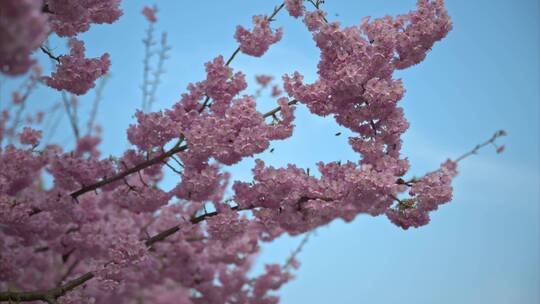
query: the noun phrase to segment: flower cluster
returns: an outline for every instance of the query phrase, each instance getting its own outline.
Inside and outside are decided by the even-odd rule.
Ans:
[[[311,111],[318,115],[334,115],[337,122],[359,135],[350,139],[351,147],[363,156],[363,162],[378,166],[389,157],[398,159],[401,146],[401,136],[409,126],[404,117],[403,110],[396,105],[405,93],[401,81],[392,79],[393,70],[403,67],[404,54],[395,58],[395,54],[424,53],[437,41],[443,38],[451,27],[442,1],[418,1],[417,10],[401,16],[395,19],[388,16],[370,22],[366,17],[359,27],[341,28],[338,22],[326,23],[323,14],[316,11],[307,14],[304,20],[309,30],[314,32],[314,39],[321,51],[321,61],[319,65],[319,79],[312,84],[304,84],[302,75],[295,73],[291,76],[284,75],[285,87],[287,93],[308,106]],[[421,29],[423,39],[412,42],[405,35]],[[436,24],[441,26],[425,26],[425,24]]]
[[[362,20],[359,26],[343,27],[337,22],[329,23],[317,0],[316,10],[308,11],[302,0],[287,0],[271,14],[273,19],[284,6],[291,17],[302,18],[321,52],[317,80],[307,85],[299,72],[283,76],[283,82],[271,86],[277,107],[265,113],[258,111],[257,96],[246,95],[246,75],[229,67],[230,61],[218,56],[205,64],[206,78],[188,85],[187,90],[171,108],[155,112],[135,112],[136,122],[127,127],[127,138],[133,146],[120,156],[100,158],[99,135],[77,136],[74,149],[66,152],[57,146],[40,143],[42,133],[28,122],[21,127],[18,116],[6,110],[0,115],[0,141],[9,136],[10,143],[0,146],[0,290],[0,299],[19,301],[17,290],[61,290],[52,300],[59,303],[230,303],[276,304],[280,299],[274,293],[293,277],[287,269],[298,264],[293,257],[284,265],[267,265],[261,274],[251,275],[250,270],[262,242],[270,241],[285,233],[295,235],[307,232],[338,219],[351,221],[361,214],[375,216],[386,215],[392,223],[404,229],[428,224],[430,214],[452,198],[452,179],[457,175],[457,162],[448,160],[440,168],[421,177],[405,180],[410,164],[401,154],[402,135],[409,126],[398,104],[405,92],[402,81],[393,77],[394,71],[420,62],[435,42],[443,38],[452,27],[441,0],[418,0],[416,10],[401,16]],[[87,30],[91,23],[111,23],[121,15],[118,0],[69,1],[65,0],[21,1],[0,2],[0,65],[4,73],[17,74],[25,71],[31,63],[29,55],[46,38],[48,26],[60,36],[70,36],[71,54],[61,56],[53,76],[43,78],[50,87],[78,94],[85,94],[110,67],[108,55],[90,59],[84,57],[84,43],[71,36]],[[278,169],[256,159],[251,182],[233,181],[224,168],[266,151],[273,140],[283,140],[293,135],[295,108],[300,103],[316,115],[333,116],[338,124],[353,132],[348,142],[359,155],[356,161],[319,163],[315,173],[292,164]],[[250,31],[238,25],[235,36],[244,54],[260,57],[282,37],[282,29],[272,30],[270,17],[260,15],[253,18],[254,28]],[[176,173],[176,186],[164,191],[161,184],[166,168]],[[16,92],[13,96],[13,107],[23,108],[28,93]],[[256,82],[263,88],[270,86],[273,79],[267,75],[257,75]],[[143,14],[150,23],[156,22],[155,9],[144,7]],[[10,139],[17,136],[19,140],[13,145]],[[37,82],[37,72],[29,83]],[[281,87],[288,94],[281,98]]]
[[[89,29],[91,24],[114,23],[122,14],[119,0],[89,0],[79,1],[57,0],[8,0],[0,2],[0,72],[9,75],[18,75],[26,73],[36,62],[31,56],[34,51],[40,47],[45,54],[58,61],[56,73],[51,77],[45,78],[46,83],[50,86],[59,90],[66,90],[78,95],[83,94],[93,87],[95,79],[106,73],[110,64],[107,53],[98,59],[84,59],[84,42],[75,40],[74,36]],[[71,54],[62,56],[56,58],[43,44],[51,31],[62,37],[73,37],[70,41]]]
[[[420,62],[425,58],[427,52],[431,49],[435,42],[440,40],[445,37],[452,28],[452,24],[450,19],[444,6],[444,0],[418,0],[418,9],[407,15],[397,17],[397,21],[402,27],[397,35],[396,51],[399,57],[394,62],[396,68],[403,69]]]
[[[256,82],[262,86],[263,88],[267,86],[273,79],[273,77],[269,75],[264,75],[264,74],[262,75],[257,75],[256,78]]]
[[[95,80],[108,72],[110,64],[109,55],[106,53],[99,58],[88,59],[84,57],[85,50],[83,41],[74,38],[70,40],[70,46],[71,50],[69,55],[65,55],[60,57],[56,72],[52,73],[51,77],[44,77],[45,82],[51,87],[60,90],[65,90],[78,95],[82,95],[95,86]]]
[[[144,113],[138,110],[135,115],[138,123],[135,125],[130,125],[127,130],[127,136],[129,141],[143,151],[148,151],[156,147],[161,148],[169,141],[179,136],[178,126],[167,116],[160,112]]]
[[[292,130],[291,119],[288,117],[280,123],[276,125],[266,125],[263,115],[257,111],[255,100],[249,96],[245,96],[239,99],[233,100],[232,104],[225,111],[222,116],[206,114],[202,114],[191,122],[190,126],[182,131],[190,146],[190,154],[195,153],[199,155],[207,155],[207,158],[212,157],[223,164],[230,165],[239,162],[243,157],[250,156],[262,152],[268,148],[270,140],[279,139],[284,139],[292,134]],[[292,108],[287,114],[292,116]]]
[[[253,21],[254,27],[252,31],[250,31],[239,25],[236,30],[234,38],[240,43],[240,50],[244,53],[251,56],[260,57],[268,50],[270,45],[278,42],[282,38],[283,30],[280,28],[274,32],[270,27],[270,21],[267,16],[259,15],[253,17]]]
[[[155,7],[151,7],[145,6],[142,11],[143,16],[151,23],[155,23],[157,20]]]
[[[25,127],[19,136],[20,138],[20,142],[23,144],[34,146],[38,145],[42,135],[42,131],[32,129],[28,127]]]
[[[286,8],[290,16],[297,18],[303,16],[305,9],[304,5],[303,4],[303,0],[285,0],[285,2]]]
[[[400,201],[396,207],[388,210],[386,214],[393,223],[405,229],[412,227],[419,227],[429,223],[429,212],[436,210],[439,205],[449,202],[452,197],[452,187],[451,183],[453,178],[457,173],[457,163],[453,161],[449,160],[441,165],[440,169],[434,172],[429,173],[415,182],[409,192],[412,198],[405,201]]]
[[[42,1],[38,0],[10,0],[0,2],[0,72],[10,75],[17,75],[25,73],[36,62],[30,58],[30,54],[39,47],[46,38],[49,31],[48,16],[41,14],[41,9]]]
[[[224,60],[222,56],[219,56],[211,62],[205,63],[207,78],[205,82],[201,84],[201,87],[207,97],[211,98],[213,101],[211,109],[215,113],[220,116],[224,115],[225,110],[230,106],[230,103],[234,97],[247,87],[244,74],[240,72],[233,74],[232,69],[225,65]]]
[[[309,31],[314,31],[318,30],[321,26],[325,24],[325,20],[326,12],[317,9],[317,10],[310,12],[306,13],[303,20]]]
[[[86,0],[80,1],[58,0],[46,0],[46,9],[49,14],[51,29],[57,34],[62,37],[69,36],[74,36],[78,33],[85,32],[89,29],[91,24],[95,24],[114,23],[122,14],[122,10],[119,8],[120,4],[120,0]]]

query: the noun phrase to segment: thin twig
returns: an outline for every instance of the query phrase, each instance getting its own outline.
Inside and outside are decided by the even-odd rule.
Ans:
[[[177,173],[177,174],[182,176],[183,174],[183,173],[174,168],[172,165],[168,164],[168,162],[164,160],[162,162],[169,168],[174,172]]]
[[[47,46],[40,46],[40,48],[44,54],[45,53],[50,59],[54,60],[59,63],[60,61],[60,57],[58,56],[54,56],[50,50]]]
[[[229,66],[234,59],[241,50],[238,46],[228,59],[224,65]],[[268,19],[272,23],[273,19],[285,5],[284,1],[280,6],[276,7],[273,12]],[[209,103],[210,97],[207,95],[205,99],[199,112],[201,112],[207,107]]]
[[[157,67],[153,74],[154,78],[151,84],[149,93],[149,97],[146,104],[148,112],[151,111],[153,103],[155,102],[155,97],[158,86],[160,82],[160,77],[165,73],[164,64],[168,56],[167,52],[172,48],[167,44],[167,34],[162,32],[161,41],[161,48],[159,52]]]
[[[145,52],[143,62],[144,65],[143,70],[143,83],[141,88],[143,96],[142,103],[142,111],[145,112],[147,111],[147,106],[149,98],[149,89],[148,91],[149,84],[150,64],[150,60],[153,55],[151,48],[155,43],[153,36],[154,27],[153,22],[150,22],[147,31],[147,35],[143,42],[145,46]]]
[[[13,136],[15,134],[21,120],[22,113],[24,112],[26,106],[26,102],[28,98],[36,86],[38,81],[38,77],[30,76],[22,85],[25,90],[19,101],[18,100],[19,107],[17,111],[12,125],[10,130],[12,134],[12,137],[9,138],[9,142],[11,143],[13,139]]]
[[[301,252],[308,241],[310,236],[316,231],[314,230],[313,230],[306,233],[302,240],[297,247],[292,253],[289,257],[286,262],[282,267],[282,269],[286,270],[292,266],[293,266],[295,260],[299,253]]]
[[[80,135],[77,123],[77,120],[76,115],[74,111],[72,113],[70,101],[68,100],[67,95],[64,91],[61,92],[63,104],[69,119],[72,130],[76,139],[77,142],[78,140]]]
[[[97,115],[98,108],[101,101],[104,88],[105,87],[110,76],[109,72],[108,74],[103,75],[95,91],[95,98],[87,124],[87,134],[91,134],[94,124],[95,119]]]
[[[465,153],[456,159],[455,162],[459,162],[464,159],[470,156],[475,154],[482,148],[488,145],[493,144],[494,144],[496,139],[503,136],[506,136],[507,134],[505,130],[499,130],[492,135],[492,137],[483,143],[476,145],[473,149],[468,152]]]

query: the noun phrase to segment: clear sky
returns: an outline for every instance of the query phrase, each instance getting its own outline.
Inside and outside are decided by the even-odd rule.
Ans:
[[[455,185],[455,199],[432,215],[432,222],[426,227],[404,231],[390,224],[385,217],[374,218],[363,216],[348,224],[338,221],[317,230],[298,258],[303,262],[296,279],[280,291],[283,303],[409,303],[474,304],[539,303],[539,231],[539,137],[540,8],[537,0],[447,0],[447,6],[454,23],[454,29],[445,40],[437,44],[424,62],[395,76],[403,79],[407,92],[401,103],[411,126],[404,138],[404,152],[411,160],[413,173],[419,175],[435,168],[448,157],[456,157],[502,128],[510,134],[500,142],[507,145],[506,152],[498,156],[491,147],[462,163]],[[279,1],[245,0],[209,1],[159,1],[157,30],[168,32],[172,49],[154,109],[164,109],[176,102],[188,83],[204,78],[203,64],[221,53],[227,57],[237,46],[233,36],[236,24],[249,26],[252,15],[270,12]],[[143,48],[141,42],[146,25],[140,13],[143,6],[155,3],[148,1],[123,1],[124,16],[114,25],[96,26],[82,36],[92,57],[109,51],[112,61],[112,76],[106,88],[98,119],[104,130],[102,149],[105,155],[120,155],[127,146],[125,129],[133,120],[133,113],[141,103],[141,93]],[[259,156],[271,165],[280,166],[290,163],[313,168],[317,161],[358,160],[346,141],[347,133],[334,123],[332,118],[323,119],[311,115],[300,105],[293,139],[272,144],[275,152]],[[279,80],[281,75],[299,70],[309,82],[315,79],[319,54],[309,33],[299,21],[280,13],[275,24],[284,27],[284,39],[261,58],[239,55],[231,66],[246,73],[251,85],[255,74],[272,74]],[[326,0],[330,20],[339,20],[346,25],[357,25],[362,17],[404,13],[414,8],[415,0]],[[301,239],[284,237],[274,243],[266,245],[258,263],[284,261]],[[58,101],[58,94],[47,88],[41,88],[31,97],[32,108],[45,108]],[[236,179],[249,180],[253,163],[251,158],[230,169]],[[54,139],[60,143],[72,144],[71,134],[65,117]],[[275,103],[266,90],[258,104],[263,111],[274,107]],[[53,38],[50,46],[58,55],[64,51],[64,43]],[[0,95],[5,99],[15,81],[2,79],[4,87]],[[94,95],[90,93],[81,99],[81,110],[89,109]],[[169,189],[179,180],[171,174],[163,183]],[[47,59],[39,54],[44,65],[48,66]]]

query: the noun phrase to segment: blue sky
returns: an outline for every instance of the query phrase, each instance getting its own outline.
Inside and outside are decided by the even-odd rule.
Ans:
[[[502,127],[510,134],[500,142],[507,145],[506,152],[498,156],[491,147],[462,163],[455,185],[454,200],[433,214],[431,223],[423,228],[404,231],[390,224],[385,217],[360,216],[352,223],[335,222],[319,229],[299,256],[302,266],[297,272],[297,278],[280,291],[283,303],[397,303],[536,303],[540,302],[539,285],[539,214],[540,97],[539,2],[532,0],[505,1],[501,0],[450,0],[447,6],[455,28],[445,40],[437,44],[424,62],[395,76],[403,79],[407,91],[401,103],[411,126],[404,138],[404,152],[412,162],[412,173],[418,175],[435,168],[448,157],[457,157]],[[154,109],[164,109],[176,102],[188,83],[204,78],[203,64],[220,54],[227,57],[237,46],[233,36],[237,24],[249,26],[252,15],[270,12],[279,1],[230,0],[226,1],[159,1],[157,31],[167,31],[172,49]],[[116,24],[96,27],[80,36],[86,41],[89,55],[97,56],[106,51],[112,55],[112,76],[106,88],[97,121],[105,128],[102,149],[105,155],[119,155],[127,146],[125,129],[133,120],[133,113],[141,103],[141,93],[143,48],[141,41],[146,25],[140,13],[143,6],[156,3],[149,1],[123,1],[124,15]],[[358,156],[347,146],[346,133],[331,119],[311,116],[302,105],[297,111],[296,128],[292,139],[272,144],[275,152],[259,156],[271,165],[282,166],[291,163],[314,169],[316,161],[357,160]],[[309,33],[299,21],[281,13],[275,24],[284,27],[284,39],[261,58],[239,55],[231,66],[246,73],[252,85],[254,75],[264,73],[279,77],[297,70],[306,76],[308,82],[316,79],[316,67],[319,56]],[[324,7],[328,10],[330,20],[339,20],[345,25],[357,25],[362,17],[404,13],[414,8],[415,0],[366,0],[362,1],[328,0]],[[258,263],[284,261],[301,239],[285,237],[265,246]],[[32,108],[46,108],[59,100],[58,93],[41,87],[31,98]],[[251,179],[252,158],[230,168],[234,178],[245,180]],[[72,145],[71,134],[65,118],[55,137],[56,142]],[[17,80],[2,78],[3,88],[0,95],[4,101]],[[273,108],[275,104],[266,91],[258,103],[262,110]],[[56,54],[65,51],[64,43],[53,38],[50,45]],[[81,99],[81,112],[89,108],[94,96],[90,93]],[[172,187],[178,179],[170,174],[164,182],[164,187]],[[49,62],[40,54],[36,54],[46,67]]]

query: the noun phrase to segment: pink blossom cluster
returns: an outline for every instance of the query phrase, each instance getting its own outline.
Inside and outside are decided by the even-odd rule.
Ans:
[[[270,45],[278,42],[282,38],[283,32],[282,27],[274,31],[270,28],[270,21],[267,16],[257,15],[252,18],[254,26],[252,32],[239,25],[236,29],[234,37],[240,44],[240,50],[244,53],[251,56],[260,57],[268,50]]]
[[[457,175],[457,162],[447,161],[439,170],[408,180],[409,161],[401,155],[402,135],[409,126],[398,104],[405,92],[402,81],[393,78],[393,71],[419,63],[435,42],[443,38],[452,27],[441,0],[418,0],[417,10],[395,18],[363,19],[359,26],[343,27],[337,22],[327,23],[326,13],[319,8],[309,12],[302,1],[287,0],[272,16],[285,6],[291,16],[303,19],[321,53],[317,81],[307,85],[299,72],[283,76],[283,87],[288,96],[279,98],[281,84],[271,89],[277,107],[265,113],[259,111],[256,97],[246,94],[247,84],[243,73],[232,69],[221,55],[205,64],[205,79],[188,85],[187,90],[171,108],[151,113],[135,112],[136,122],[127,128],[127,138],[133,146],[118,157],[101,158],[99,148],[100,138],[92,135],[80,136],[71,152],[54,145],[40,144],[41,132],[27,125],[17,129],[19,142],[0,145],[0,299],[17,300],[18,290],[62,290],[54,299],[59,303],[155,303],[212,304],[233,303],[274,304],[280,300],[274,292],[293,277],[286,265],[270,264],[258,275],[250,272],[262,242],[270,241],[285,233],[295,235],[307,232],[338,219],[351,221],[361,214],[376,216],[385,214],[394,224],[404,229],[428,224],[430,214],[452,198],[452,179]],[[225,168],[268,150],[273,140],[282,140],[293,136],[295,105],[304,104],[312,113],[322,116],[332,115],[338,123],[353,132],[348,142],[358,154],[358,161],[318,163],[318,172],[312,173],[293,164],[280,168],[269,166],[257,158],[251,182],[234,181]],[[84,58],[84,43],[74,38],[70,41],[71,53],[60,57],[56,72],[44,80],[52,87],[81,95],[93,87],[94,81],[109,69],[108,55],[92,59]],[[88,29],[89,24],[113,22],[119,16],[118,1],[52,1],[46,1],[53,28],[60,35],[70,36]],[[269,17],[256,15],[252,32],[238,26],[235,36],[243,53],[259,57],[281,38],[282,30],[272,31]],[[174,188],[165,191],[161,185],[165,170],[171,170],[177,179]],[[3,112],[0,127],[1,140],[14,118],[7,112]],[[263,75],[255,80],[266,87],[272,79]],[[151,23],[153,14],[145,8],[144,14]],[[26,50],[30,51],[38,47],[29,43]],[[298,266],[292,258],[287,264]]]
[[[268,148],[270,140],[280,139],[284,139],[288,137],[292,134],[292,129],[291,120],[292,110],[288,110],[288,117],[285,117],[281,123],[274,125],[266,123],[262,114],[257,111],[255,100],[249,96],[245,96],[239,99],[235,99],[222,115],[222,116],[203,114],[192,120],[191,124],[188,129],[182,131],[186,138],[190,146],[190,150],[189,154],[195,154],[199,156],[207,155],[205,158],[213,157],[222,164],[231,165],[238,162],[244,157],[260,153]],[[286,101],[283,106],[287,107]]]
[[[417,0],[418,9],[406,15],[397,17],[397,22],[401,27],[397,39],[396,50],[398,57],[395,61],[396,68],[402,69],[421,62],[425,57],[427,52],[431,49],[435,42],[440,40],[445,37],[452,28],[452,24],[450,19],[444,6],[444,0]]]
[[[46,0],[45,2],[50,21],[51,29],[57,34],[62,37],[67,36],[69,37],[74,36],[78,33],[85,32],[89,29],[91,24],[96,24],[113,23],[123,14],[120,8],[120,0],[84,0],[80,1],[60,0]]]
[[[20,138],[20,142],[23,144],[34,146],[38,145],[42,135],[42,131],[38,130],[35,130],[28,127],[25,127],[19,136]]]
[[[137,119],[137,125],[130,125],[127,130],[127,136],[129,141],[140,149],[146,151],[150,150],[156,147],[161,147],[173,139],[179,137],[179,131],[177,125],[167,116],[160,112],[144,113],[138,110],[135,115]]]
[[[99,58],[95,58],[89,59],[84,57],[85,50],[83,41],[72,38],[70,41],[70,48],[71,50],[69,55],[60,56],[59,63],[55,72],[49,77],[44,77],[45,82],[51,87],[60,90],[65,90],[78,95],[82,95],[95,86],[95,80],[105,74],[106,74],[110,66],[109,54],[105,53]]]
[[[205,95],[213,100],[211,109],[215,114],[223,115],[225,110],[229,107],[232,100],[235,96],[247,87],[244,73],[238,72],[233,74],[232,69],[225,65],[224,60],[222,56],[218,56],[211,62],[206,63],[205,65],[207,76],[206,81],[201,85],[201,89],[204,91]]]
[[[216,165],[210,165],[203,163],[197,166],[191,164],[185,167],[182,180],[172,192],[175,195],[179,198],[190,201],[203,202],[211,199],[227,180],[228,175],[219,172],[219,167]]]
[[[142,11],[143,16],[151,23],[155,23],[157,21],[156,12],[156,8],[154,7],[145,6]]]
[[[277,102],[283,107],[282,118],[278,124],[267,124],[261,112],[257,112],[255,100],[250,96],[233,98],[246,88],[245,77],[241,72],[233,74],[232,69],[224,64],[223,58],[220,56],[206,64],[207,80],[189,85],[190,94],[184,94],[180,102],[174,105],[172,110],[165,112],[176,125],[177,129],[187,141],[190,148],[186,153],[180,156],[186,164],[200,168],[200,164],[206,163],[211,157],[223,164],[229,165],[239,162],[243,157],[250,156],[261,152],[268,148],[270,140],[284,139],[292,135],[293,110],[288,104],[286,98]],[[213,100],[206,111],[202,111],[203,107],[197,102],[206,96]]]
[[[42,0],[5,0],[0,3],[0,72],[10,75],[17,75],[25,73],[36,61],[29,57],[33,51],[38,49],[49,33],[48,16],[41,13]]]
[[[114,23],[122,14],[119,0],[88,0],[80,1],[58,0],[8,0],[0,2],[0,72],[9,75],[18,75],[26,73],[36,61],[32,56],[35,51],[41,48],[46,55],[58,61],[56,74],[46,79],[48,85],[59,90],[66,90],[79,95],[94,87],[94,81],[106,72],[110,64],[107,53],[98,59],[84,59],[84,47],[81,41],[70,39],[71,55],[55,56],[43,44],[52,31],[62,37],[73,37],[79,33],[87,31],[92,24]]]
[[[318,9],[317,10],[310,12],[306,13],[303,20],[304,23],[307,27],[309,31],[314,31],[318,30],[321,26],[325,24],[325,20],[326,12]]]
[[[263,75],[257,75],[256,78],[256,82],[263,87],[266,87],[273,79],[274,78],[270,75],[266,75],[262,74]]]
[[[393,177],[394,181],[408,171],[408,160],[400,158],[401,136],[408,127],[402,109],[396,105],[405,92],[401,81],[392,79],[394,69],[405,67],[401,64],[403,56],[395,57],[396,53],[405,54],[411,51],[424,54],[437,41],[443,38],[451,28],[450,22],[443,5],[443,1],[418,1],[416,10],[395,19],[388,16],[369,22],[369,18],[365,18],[359,27],[350,27],[341,29],[338,22],[326,23],[322,15],[316,11],[307,14],[304,20],[309,30],[314,32],[314,39],[321,51],[321,61],[318,66],[319,79],[312,84],[304,84],[302,75],[295,73],[291,76],[284,75],[285,87],[287,93],[306,105],[315,114],[323,116],[333,115],[338,123],[359,135],[349,138],[349,142],[354,150],[362,155],[361,166],[357,170],[364,171],[367,165],[371,170]],[[404,34],[422,28],[423,39],[413,42]],[[386,207],[389,207],[399,188],[385,193],[387,200]],[[449,192],[449,182],[437,190]],[[391,210],[387,215],[397,224],[394,214]],[[431,23],[438,24],[444,23],[444,26],[422,26]],[[417,222],[428,223],[416,217]],[[377,209],[376,215],[385,211]]]
[[[399,203],[395,208],[389,209],[386,213],[389,219],[395,224],[405,229],[412,227],[417,227],[425,225],[429,223],[429,212],[437,210],[439,205],[449,202],[452,197],[452,187],[451,183],[453,178],[457,173],[457,164],[449,159],[448,161],[441,165],[441,168],[435,172],[429,173],[414,183],[409,192],[413,199],[409,199],[410,204]]]
[[[305,8],[303,4],[303,0],[285,0],[285,2],[286,8],[290,16],[297,18],[303,16],[304,12],[305,12]]]
[[[280,90],[279,86],[275,85],[273,86],[272,87],[271,96],[274,97],[278,97],[283,93],[281,89]]]
[[[392,205],[393,201],[392,195],[398,192],[402,187],[396,183],[395,173],[384,171],[378,171],[370,165],[364,165],[360,166],[351,162],[344,164],[336,162],[327,164],[319,163],[320,178],[312,177],[303,169],[290,165],[286,168],[276,169],[272,167],[265,167],[263,162],[258,160],[254,171],[254,183],[236,182],[233,187],[235,194],[235,200],[239,205],[241,209],[255,209],[254,214],[264,227],[270,239],[274,238],[285,232],[292,234],[299,234],[328,223],[337,218],[341,218],[349,222],[360,213],[365,213],[375,216],[382,214]]]

